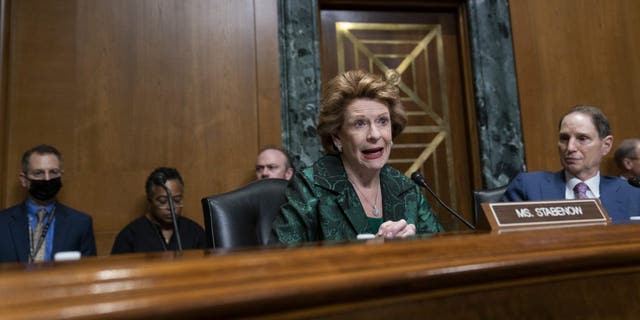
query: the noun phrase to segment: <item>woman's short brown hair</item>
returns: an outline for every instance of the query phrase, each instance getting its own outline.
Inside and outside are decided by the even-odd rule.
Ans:
[[[344,116],[347,106],[354,100],[360,98],[374,100],[383,104],[388,107],[392,125],[392,137],[395,138],[402,132],[407,122],[407,117],[399,97],[399,91],[397,87],[384,80],[382,76],[370,73],[360,70],[352,70],[343,73],[335,77],[328,82],[324,88],[321,101],[321,108],[318,118],[318,126],[317,131],[321,139],[324,151],[328,154],[334,154],[338,152],[333,143],[332,135],[336,135],[341,128],[344,121]]]

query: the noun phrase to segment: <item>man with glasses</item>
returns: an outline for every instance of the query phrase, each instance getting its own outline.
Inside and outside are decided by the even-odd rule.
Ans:
[[[530,201],[598,198],[614,223],[630,222],[633,216],[640,216],[640,189],[632,187],[624,181],[616,177],[601,175],[600,166],[602,159],[610,152],[613,142],[613,137],[609,121],[601,110],[592,106],[575,106],[560,119],[558,135],[558,148],[562,170],[554,172],[544,171],[527,172],[518,174],[510,183],[503,197],[503,201]]]
[[[24,202],[0,212],[0,262],[34,262],[51,261],[57,252],[77,251],[83,256],[96,256],[96,247],[91,216],[66,206],[57,201],[56,196],[62,185],[61,178],[64,172],[61,168],[62,160],[60,152],[54,147],[47,145],[39,145],[26,151],[22,158],[22,170],[19,174],[20,185],[29,192]]]
[[[634,178],[640,178],[640,139],[624,139],[615,151],[614,155],[615,161],[617,165],[621,170],[620,177],[624,179]]]
[[[169,200],[166,190],[160,185],[160,181],[167,181],[163,184],[169,191],[173,200],[179,233],[183,249],[206,248],[205,234],[203,228],[192,220],[181,215],[183,204],[183,194],[184,182],[178,171],[173,168],[159,167],[152,172],[147,179],[145,186],[147,198],[147,210],[146,214],[129,223],[117,236],[113,245],[111,254],[162,251],[173,251],[178,250],[178,245],[171,214]]]

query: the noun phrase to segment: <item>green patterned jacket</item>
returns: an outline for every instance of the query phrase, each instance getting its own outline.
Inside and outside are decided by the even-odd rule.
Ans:
[[[296,173],[286,190],[286,203],[281,207],[281,211],[274,221],[270,242],[295,243],[311,241],[356,239],[357,234],[371,233],[366,216],[354,188],[348,180],[340,158],[333,155],[327,155],[318,160],[315,164]],[[395,169],[385,165],[380,172],[383,207],[383,221],[404,219],[409,223],[415,224],[417,233],[435,233],[443,230],[431,208],[416,185]]]

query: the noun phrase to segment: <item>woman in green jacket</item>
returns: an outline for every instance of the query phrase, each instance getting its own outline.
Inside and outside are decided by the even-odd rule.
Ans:
[[[373,234],[381,237],[392,238],[412,236],[418,233],[435,233],[443,230],[418,187],[398,171],[387,165],[393,141],[403,130],[407,121],[404,109],[400,101],[397,87],[387,82],[380,76],[357,70],[340,74],[329,82],[323,93],[318,121],[318,131],[326,155],[311,166],[295,174],[286,191],[286,201],[274,222],[271,242],[294,243],[310,241],[356,239],[359,234]]]

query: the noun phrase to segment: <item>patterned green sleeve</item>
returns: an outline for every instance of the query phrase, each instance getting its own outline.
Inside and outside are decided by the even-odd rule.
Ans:
[[[418,220],[416,226],[416,233],[420,234],[440,232],[444,231],[444,228],[440,224],[433,210],[429,204],[422,193],[416,186],[416,191],[414,191],[418,193],[418,206],[417,210],[418,214]]]
[[[282,206],[279,214],[274,221],[270,243],[298,243],[318,240],[318,227],[317,210],[318,200],[313,188],[313,183],[301,172],[295,174],[288,186],[285,192],[286,201]]]

